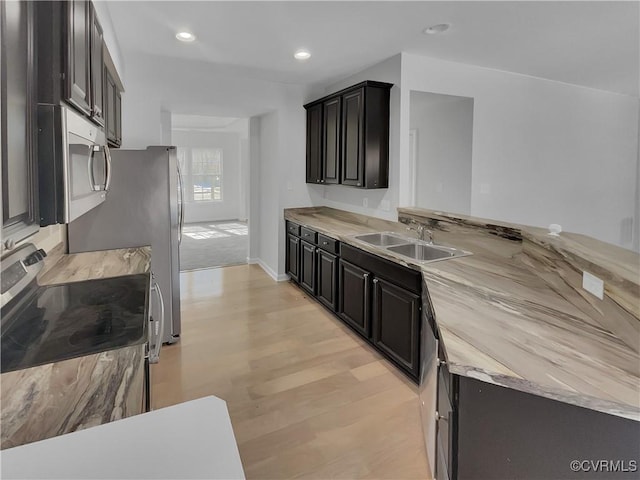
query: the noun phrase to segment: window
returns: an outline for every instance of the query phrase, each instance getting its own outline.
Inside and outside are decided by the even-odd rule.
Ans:
[[[184,177],[186,199],[192,201],[221,201],[223,197],[222,186],[222,180],[223,176],[222,167],[222,149],[212,148],[194,148],[178,147],[177,151],[180,164]]]

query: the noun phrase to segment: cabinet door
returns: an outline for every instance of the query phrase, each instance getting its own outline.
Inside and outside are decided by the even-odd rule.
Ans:
[[[318,249],[317,260],[317,298],[325,305],[335,312],[337,301],[337,293],[338,257],[322,249]]]
[[[105,92],[104,93],[105,119],[106,134],[108,142],[113,145],[117,143],[117,130],[116,117],[117,119],[116,105],[117,87],[115,81],[107,68],[105,68],[104,83]]]
[[[322,146],[323,150],[324,168],[324,183],[331,184],[337,184],[340,180],[340,119],[341,99],[338,97],[323,102],[323,142]]]
[[[316,248],[314,245],[304,241],[301,241],[300,246],[300,285],[313,295],[315,295],[316,281]]]
[[[92,5],[90,9],[91,25],[91,67],[90,71],[91,77],[91,90],[92,106],[91,110],[92,118],[99,124],[104,125],[104,106],[103,85],[104,77],[103,72],[104,66],[103,43],[103,31]]]
[[[306,183],[323,183],[322,141],[322,117],[323,105],[320,103],[307,108],[306,146]]]
[[[300,239],[293,235],[287,233],[286,254],[286,272],[295,282],[299,282],[299,266],[300,258],[299,254],[300,244]]]
[[[90,29],[89,0],[74,0],[67,2],[67,52],[65,77],[66,89],[66,100],[87,115],[91,115],[90,74],[91,65],[90,60]]]
[[[363,187],[364,181],[364,89],[362,88],[350,93],[343,95],[342,100],[342,169],[341,184]]]
[[[115,97],[115,143],[117,147],[121,146],[122,142],[122,93],[116,84]]]
[[[371,324],[369,308],[370,298],[370,273],[363,269],[339,259],[338,277],[339,297],[338,313],[344,321],[357,331],[366,337],[370,339],[371,328]]]
[[[0,148],[2,164],[2,211],[3,215],[2,236],[5,245],[10,245],[37,231],[39,227],[38,216],[37,177],[35,147],[35,115],[34,110],[35,82],[34,64],[35,60],[34,13],[34,2],[0,2]]]
[[[373,319],[373,344],[388,355],[400,366],[405,369],[417,378],[419,371],[420,300],[420,296],[386,281],[378,278],[374,279]]]

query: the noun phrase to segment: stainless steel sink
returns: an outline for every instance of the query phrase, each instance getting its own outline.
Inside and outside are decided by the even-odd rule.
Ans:
[[[389,246],[396,245],[406,244],[412,240],[392,233],[383,232],[379,232],[381,233],[376,233],[359,235],[355,236],[355,239],[362,241],[371,245],[385,247]]]
[[[370,245],[383,248],[389,252],[406,257],[409,259],[422,263],[427,263],[459,257],[463,256],[472,255],[472,253],[455,248],[442,245],[438,245],[392,232],[377,232],[375,233],[357,235],[352,238],[366,243]]]
[[[465,255],[469,253],[450,247],[440,246],[418,243],[414,243],[410,244],[406,244],[393,246],[387,248],[388,251],[397,253],[416,260],[423,261],[433,261]]]

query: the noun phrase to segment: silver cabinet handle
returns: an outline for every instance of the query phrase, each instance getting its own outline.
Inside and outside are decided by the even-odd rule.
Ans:
[[[326,246],[330,244],[326,241],[323,241],[322,244]]]
[[[444,360],[440,360],[442,359],[437,358],[437,365],[440,366],[446,366],[447,364],[448,363]]]
[[[438,422],[440,420],[447,421],[448,421],[448,417],[442,415],[441,416],[437,410],[435,413],[435,418]]]
[[[364,273],[363,276],[363,277],[366,281],[369,277],[369,273]]]
[[[378,283],[378,279],[376,277],[373,281],[374,284],[377,284]]]
[[[107,171],[106,172],[106,178],[104,188],[105,191],[109,191],[110,186],[112,178],[112,167],[111,154],[108,145],[104,145],[104,151],[106,162]]]
[[[162,345],[162,338],[164,330],[165,316],[165,308],[164,301],[161,289],[156,281],[151,290],[156,292],[158,296],[160,307],[160,320],[154,323],[155,330],[154,332],[155,342],[153,350],[150,354],[149,359],[149,363],[158,363],[159,361],[160,350]]]

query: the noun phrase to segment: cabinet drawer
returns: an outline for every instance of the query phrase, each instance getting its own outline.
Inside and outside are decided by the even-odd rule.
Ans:
[[[339,242],[336,240],[321,234],[318,234],[318,238],[317,243],[320,248],[331,253],[338,254]]]
[[[300,231],[300,235],[303,240],[310,243],[315,244],[316,244],[317,240],[317,232],[314,231],[310,229],[301,226]]]
[[[299,225],[289,221],[286,221],[287,225],[286,228],[288,233],[298,236],[300,236],[300,229],[301,227]]]
[[[403,266],[399,264],[343,243],[339,243],[340,253],[341,258],[369,271],[376,276],[389,281],[416,294],[421,294],[422,284],[422,276],[420,272]]]

